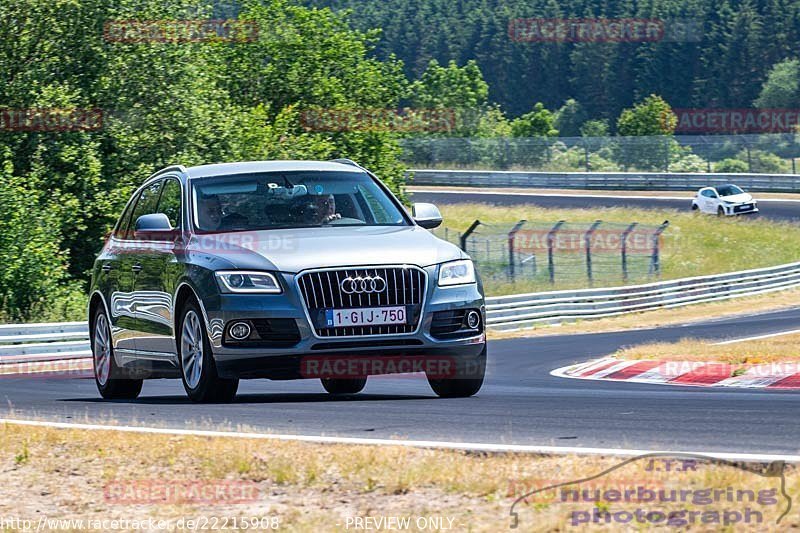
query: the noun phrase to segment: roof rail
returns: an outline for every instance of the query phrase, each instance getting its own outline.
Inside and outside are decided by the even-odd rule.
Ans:
[[[362,168],[359,164],[350,159],[344,158],[337,158],[339,159],[335,159],[328,161],[331,162],[338,163],[353,166],[360,168]]]
[[[176,171],[176,170],[182,173],[182,174],[186,174],[187,170],[185,166],[181,165],[177,164],[179,165],[171,165],[164,168],[156,172],[153,176],[158,175],[171,171]]]

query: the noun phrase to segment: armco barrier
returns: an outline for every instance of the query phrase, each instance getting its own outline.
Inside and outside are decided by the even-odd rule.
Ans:
[[[629,313],[677,307],[706,302],[718,301],[740,297],[747,297],[800,286],[800,262],[781,266],[725,274],[697,277],[633,286],[525,294],[487,298],[487,324],[491,329],[510,330],[581,319],[593,319],[614,316]]]
[[[4,325],[0,326],[0,365],[14,363],[21,363],[90,358],[91,354],[88,338],[88,325],[84,322],[71,322],[67,323],[51,323]]]
[[[487,298],[487,326],[496,330],[511,330],[570,321],[602,318],[630,313],[677,307],[706,302],[753,296],[800,286],[800,262],[780,266],[723,274],[681,279],[635,286],[523,294]],[[88,325],[84,322],[67,323],[0,325],[0,368],[4,364],[91,358],[91,352],[88,340]]]
[[[602,190],[636,190],[693,191],[703,187],[734,183],[749,191],[760,192],[800,192],[800,175],[784,174],[723,174],[701,173],[591,172],[546,172],[414,169],[409,171],[409,185],[445,186],[504,187],[569,189]]]

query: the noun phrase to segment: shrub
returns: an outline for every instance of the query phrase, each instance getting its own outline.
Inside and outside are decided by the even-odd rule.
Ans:
[[[738,159],[726,158],[714,164],[714,171],[721,173],[746,173],[749,169],[747,163]]]

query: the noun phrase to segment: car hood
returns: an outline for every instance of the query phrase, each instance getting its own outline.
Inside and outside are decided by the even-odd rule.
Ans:
[[[721,197],[721,201],[722,200],[729,203],[744,203],[751,202],[754,198],[748,193],[744,193],[740,194]]]
[[[318,228],[230,232],[192,236],[186,250],[196,256],[205,256],[215,269],[222,268],[269,270],[293,273],[308,269],[346,266],[410,264],[422,267],[467,257],[458,247],[436,237],[426,230],[417,226],[389,227],[344,227],[329,226]]]

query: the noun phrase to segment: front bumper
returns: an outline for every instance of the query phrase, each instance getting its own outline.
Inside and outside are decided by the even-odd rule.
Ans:
[[[747,202],[749,203],[740,204],[724,205],[723,208],[725,211],[726,215],[733,216],[737,215],[752,214],[760,212],[757,206],[757,203],[753,202]]]
[[[275,379],[295,379],[303,376],[296,373],[297,365],[305,357],[440,357],[475,358],[483,352],[486,342],[484,330],[485,318],[484,300],[479,284],[441,288],[437,286],[438,266],[425,268],[429,280],[419,329],[409,334],[373,335],[366,337],[318,337],[309,321],[300,292],[297,288],[294,274],[282,274],[282,280],[286,290],[281,294],[228,294],[216,295],[203,302],[211,344],[218,370],[223,377],[269,377]],[[294,320],[299,331],[299,342],[289,347],[254,347],[232,346],[224,341],[225,330],[232,321],[252,319],[288,319]],[[430,331],[434,312],[478,308],[482,316],[482,326],[475,335],[456,339],[435,338]]]

